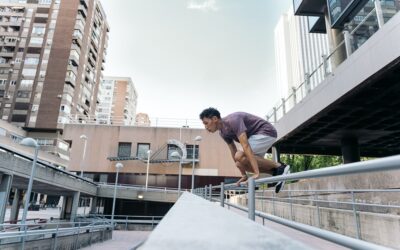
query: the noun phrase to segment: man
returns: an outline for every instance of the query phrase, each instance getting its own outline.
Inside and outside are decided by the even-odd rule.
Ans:
[[[214,108],[207,108],[199,115],[207,131],[213,133],[219,130],[221,136],[228,145],[233,159],[236,165],[241,172],[242,176],[236,184],[239,185],[244,181],[246,184],[248,178],[246,172],[250,172],[255,175],[251,176],[255,179],[259,177],[260,173],[267,173],[274,176],[286,174],[290,172],[290,166],[263,158],[266,153],[276,140],[277,136],[276,129],[268,122],[261,118],[251,114],[243,112],[235,112],[221,119],[220,112]],[[283,188],[285,181],[280,181],[275,186],[275,192],[277,193]],[[237,149],[234,141],[239,142],[244,150],[242,151]]]

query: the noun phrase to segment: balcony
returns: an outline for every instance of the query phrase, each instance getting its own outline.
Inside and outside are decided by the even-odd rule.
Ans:
[[[0,36],[11,37],[19,37],[19,31],[0,31]]]
[[[350,20],[367,4],[368,0],[364,0],[340,1],[331,1],[333,0],[327,2],[331,4],[328,6],[329,12],[328,10],[332,29],[333,28],[340,29],[344,27],[344,24]]]
[[[14,52],[2,51],[0,51],[0,57],[7,58],[13,58],[14,54]]]
[[[86,20],[87,15],[87,11],[85,7],[81,5],[78,7],[78,13],[84,17]]]
[[[312,33],[326,33],[326,25],[324,16],[308,16],[308,22],[309,32]]]
[[[324,14],[324,9],[326,6],[326,1],[320,0],[293,0],[293,3],[295,15],[306,16],[323,16]]]
[[[70,84],[75,87],[76,83],[76,79],[71,76],[67,75],[65,79],[65,82],[69,84]]]
[[[87,9],[88,9],[88,2],[87,1],[89,0],[80,0],[81,5]]]

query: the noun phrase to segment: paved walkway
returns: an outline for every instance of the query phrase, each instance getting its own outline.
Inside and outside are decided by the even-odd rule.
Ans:
[[[114,231],[112,240],[104,241],[106,242],[94,244],[91,246],[83,248],[81,249],[90,250],[129,250],[135,247],[140,244],[145,240],[146,240],[149,235],[152,232],[148,231]]]

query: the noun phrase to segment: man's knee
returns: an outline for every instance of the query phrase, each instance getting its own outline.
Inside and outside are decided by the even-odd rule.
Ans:
[[[235,154],[235,161],[237,162],[241,162],[242,164],[245,160],[245,156],[244,152],[240,151],[237,151]]]

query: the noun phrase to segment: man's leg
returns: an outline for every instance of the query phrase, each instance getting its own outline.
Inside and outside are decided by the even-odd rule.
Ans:
[[[272,175],[274,170],[274,169],[278,168],[281,164],[261,157],[256,155],[254,155],[254,156],[257,161],[260,172],[261,173],[267,173]],[[235,155],[235,161],[240,163],[241,165],[245,170],[249,172],[253,172],[253,170],[250,164],[245,155],[243,151],[237,151]]]

